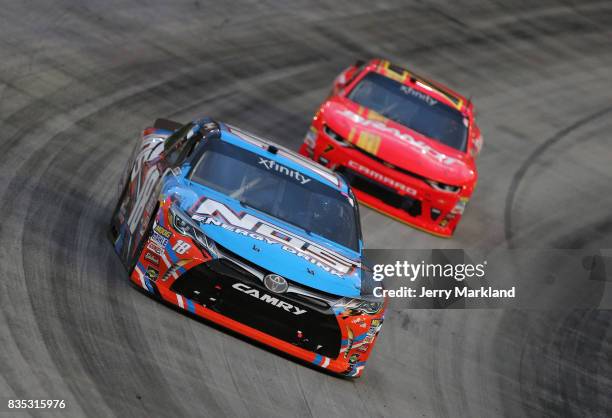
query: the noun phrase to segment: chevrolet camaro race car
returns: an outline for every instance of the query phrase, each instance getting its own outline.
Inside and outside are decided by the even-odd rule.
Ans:
[[[300,153],[344,175],[351,185],[360,202],[396,219],[436,235],[448,237],[453,234],[476,184],[477,174],[475,159],[482,146],[482,137],[474,119],[474,110],[471,101],[442,85],[425,79],[386,61],[376,59],[368,63],[358,62],[341,73],[335,81],[331,96],[320,107],[300,149]]]
[[[341,375],[356,377],[361,374],[382,325],[386,301],[372,296],[373,283],[371,271],[363,265],[361,232],[357,204],[349,187],[337,174],[295,153],[231,126],[207,118],[184,125],[162,119],[144,131],[121,182],[122,190],[112,217],[110,234],[116,251],[127,268],[133,283],[158,298],[297,358]]]

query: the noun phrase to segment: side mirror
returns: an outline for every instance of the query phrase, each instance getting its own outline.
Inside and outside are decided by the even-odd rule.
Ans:
[[[483,144],[483,140],[481,132],[478,126],[474,125],[473,133],[471,134],[472,138],[471,142],[472,142],[470,150],[470,153],[474,159],[477,157],[481,151]]]

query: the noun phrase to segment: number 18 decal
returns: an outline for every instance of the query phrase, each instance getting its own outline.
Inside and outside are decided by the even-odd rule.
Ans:
[[[189,250],[191,246],[191,245],[187,243],[182,240],[178,240],[174,245],[172,248],[177,254],[183,254]]]

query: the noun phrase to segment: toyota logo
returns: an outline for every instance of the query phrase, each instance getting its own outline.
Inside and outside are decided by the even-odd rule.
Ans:
[[[279,294],[287,291],[288,287],[288,283],[283,277],[276,274],[267,274],[264,279],[264,284],[266,288],[272,292]]]

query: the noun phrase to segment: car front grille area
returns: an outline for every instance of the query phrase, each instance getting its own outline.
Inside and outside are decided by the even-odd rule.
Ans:
[[[422,212],[422,208],[421,201],[407,196],[403,196],[399,194],[392,188],[381,184],[346,167],[342,166],[335,170],[344,175],[347,180],[352,187],[382,201],[389,205],[403,210],[413,217],[420,216]]]
[[[290,297],[299,299],[304,304],[314,309],[325,310],[329,309],[332,305],[340,299],[340,297],[319,291],[313,290],[289,281],[289,287],[287,291]],[[274,273],[264,269],[256,264],[220,245],[216,243],[220,258],[220,262],[224,263],[228,266],[239,271],[253,279],[258,278],[261,283],[266,274]]]
[[[423,181],[427,181],[426,177],[413,172],[391,164],[376,155],[369,152],[360,147],[353,144],[348,141],[343,137],[333,130],[326,125],[324,125],[324,132],[329,136],[337,141],[342,142],[349,145],[353,149],[373,160],[406,175]]]
[[[288,294],[275,294],[264,287],[259,279],[245,270],[238,268],[226,259],[215,259],[190,269],[172,284],[171,290],[229,318],[261,331],[267,334],[310,351],[333,358],[338,357],[341,341],[341,335],[335,315],[330,308],[319,306],[318,309],[300,295]]]

